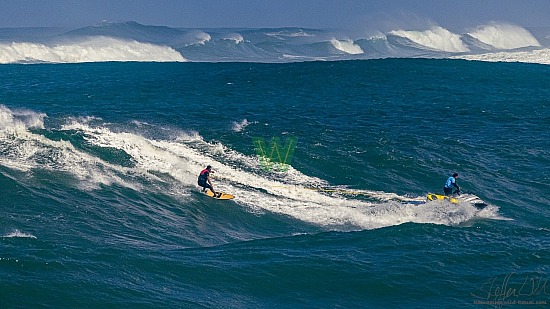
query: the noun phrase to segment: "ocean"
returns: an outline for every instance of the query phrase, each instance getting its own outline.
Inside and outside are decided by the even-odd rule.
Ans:
[[[203,59],[188,57],[204,45],[172,49],[160,44],[134,42],[131,46],[165,52],[159,62],[154,59],[76,61],[74,51],[50,51],[50,56],[74,56],[71,61],[38,60],[35,46],[30,46],[33,57],[5,62],[0,68],[0,187],[2,193],[0,231],[0,308],[101,308],[120,307],[163,308],[448,308],[547,305],[549,300],[550,194],[550,67],[539,58],[533,63],[472,61],[442,52],[393,57],[349,59],[351,54],[330,57],[302,48],[311,58],[280,57],[263,45],[267,55],[261,62],[233,54],[224,59],[222,50],[203,54]],[[444,181],[456,171],[461,190],[474,194],[488,205],[481,209],[468,203],[426,202],[426,193],[442,194]],[[215,189],[236,195],[232,201],[215,200],[202,194],[196,184],[198,173],[211,164]],[[282,156],[263,157],[254,141],[263,141],[267,150],[281,150]],[[516,50],[505,52],[520,57],[548,51],[542,47],[532,51]],[[115,48],[120,41],[102,38],[101,42]],[[74,50],[98,50],[87,42]],[[472,53],[458,56],[464,58],[490,56]],[[506,62],[501,49],[492,55]]]

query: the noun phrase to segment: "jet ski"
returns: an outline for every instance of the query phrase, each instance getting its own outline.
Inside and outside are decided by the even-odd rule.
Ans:
[[[477,196],[473,194],[469,193],[464,193],[456,192],[451,196],[440,195],[431,193],[427,193],[427,201],[447,201],[454,204],[458,204],[462,202],[467,202],[479,209],[486,208],[487,204]]]

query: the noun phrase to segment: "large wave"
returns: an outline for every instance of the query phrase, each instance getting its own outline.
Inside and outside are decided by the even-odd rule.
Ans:
[[[38,43],[24,42],[0,43],[0,63],[37,62],[64,63],[97,62],[116,61],[136,61],[159,62],[182,62],[187,60],[178,52],[170,47],[113,38],[99,36],[95,37],[82,38],[78,41],[49,45]]]
[[[229,34],[225,34],[222,38],[222,40],[226,40],[235,42],[236,44],[243,43],[244,41],[244,39],[242,35],[238,33],[227,33]]]
[[[489,208],[480,214],[473,206],[466,204],[451,208],[444,204],[433,202],[421,206],[417,203],[424,201],[424,197],[412,198],[391,193],[366,190],[354,190],[354,198],[346,197],[346,188],[320,189],[329,186],[328,181],[303,174],[292,167],[285,173],[264,173],[256,156],[245,155],[220,144],[209,143],[197,134],[173,132],[171,139],[144,137],[142,128],[114,130],[96,118],[68,118],[60,128],[48,128],[33,131],[31,126],[44,127],[41,121],[35,122],[28,119],[42,119],[45,115],[27,111],[21,112],[1,106],[0,111],[5,126],[0,131],[0,166],[21,171],[44,170],[49,174],[64,173],[63,179],[75,179],[65,184],[87,191],[111,185],[118,186],[141,192],[176,195],[189,198],[196,189],[196,174],[209,163],[216,172],[216,188],[235,195],[234,203],[254,213],[274,213],[293,218],[331,230],[347,230],[380,228],[409,222],[454,225],[467,221],[477,216],[498,217],[498,208]],[[17,115],[26,115],[23,119]]]
[[[360,46],[356,44],[351,40],[343,40],[331,39],[331,44],[337,49],[348,54],[350,54],[355,55],[364,53],[364,52]]]
[[[431,49],[448,52],[468,52],[469,50],[462,41],[459,35],[453,33],[441,27],[434,27],[430,29],[422,31],[415,31],[395,30],[390,32],[390,34],[406,38],[417,44]]]
[[[192,32],[186,34],[183,39],[185,44],[188,45],[203,45],[210,41],[211,41],[212,37],[208,33],[201,31],[190,31]]]
[[[357,33],[348,33],[342,30],[289,28],[263,29],[236,29],[214,28],[206,30],[196,29],[179,29],[166,27],[142,25],[134,22],[120,23],[105,23],[95,26],[82,28],[40,39],[40,32],[30,40],[29,30],[0,32],[0,63],[28,62],[81,62],[114,61],[193,61],[218,62],[222,61],[279,62],[365,59],[390,58],[447,58],[457,54],[468,55],[496,53],[492,56],[506,62],[510,55],[497,52],[520,48],[524,51],[531,51],[550,47],[550,28],[533,29],[533,33],[522,27],[505,23],[489,23],[467,33],[454,33],[440,26],[416,29],[395,29],[384,33],[370,29]],[[523,55],[526,62],[548,63],[544,60],[544,52],[535,53],[515,54],[514,59],[520,62]]]
[[[499,24],[493,23],[479,27],[474,31],[467,33],[471,36],[486,44],[499,49],[513,49],[532,46],[535,47],[540,47],[540,44],[534,36],[527,30],[521,27],[509,24]]]

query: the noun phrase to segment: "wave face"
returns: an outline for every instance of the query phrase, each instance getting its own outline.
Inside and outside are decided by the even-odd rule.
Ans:
[[[379,191],[357,189],[352,191],[354,195],[364,196],[376,201],[346,198],[347,189],[343,187],[317,191],[309,189],[329,186],[327,181],[306,175],[292,167],[284,174],[265,175],[255,155],[247,155],[233,150],[222,144],[211,145],[196,133],[177,132],[173,139],[151,138],[139,133],[140,123],[131,130],[114,129],[95,118],[66,118],[59,128],[44,128],[45,114],[26,110],[12,110],[0,104],[0,154],[0,165],[20,172],[29,173],[35,170],[42,170],[47,173],[61,175],[78,183],[77,189],[85,191],[111,187],[162,195],[166,190],[171,191],[177,190],[181,196],[191,196],[195,191],[196,173],[209,163],[217,173],[223,176],[222,189],[235,195],[235,202],[255,212],[268,212],[289,217],[330,230],[340,231],[374,229],[411,222],[451,225],[459,224],[480,215],[472,205],[461,205],[460,214],[441,213],[444,206],[439,203],[430,203],[425,207],[417,207],[424,202],[424,197],[413,198]],[[498,218],[496,206],[482,214],[487,217]],[[242,132],[250,123],[243,120],[233,132]],[[166,186],[175,181],[176,187]],[[221,155],[226,159],[215,159]]]
[[[343,32],[323,29],[283,28],[255,29],[184,29],[144,25],[134,22],[119,23],[104,23],[60,33],[58,28],[48,32],[44,29],[0,31],[0,63],[30,63],[49,62],[62,63],[119,61],[176,62],[187,61],[204,62],[281,62],[393,58],[444,58],[464,55],[468,57],[479,54],[496,53],[493,58],[504,57],[503,61],[512,58],[525,62],[546,63],[544,59],[534,59],[541,53],[526,54],[520,53],[510,58],[501,52],[531,51],[550,48],[550,28],[537,28],[530,30],[507,23],[493,23],[477,26],[475,30],[464,33],[454,33],[438,25],[427,29],[397,29],[382,33],[378,31],[368,31],[379,35],[373,36],[349,35]]]

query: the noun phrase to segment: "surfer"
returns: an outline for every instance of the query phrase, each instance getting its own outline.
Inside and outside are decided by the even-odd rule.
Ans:
[[[452,176],[447,179],[444,188],[444,194],[447,196],[449,196],[453,194],[452,189],[453,191],[453,186],[457,188],[458,189],[454,192],[457,193],[460,191],[460,187],[457,185],[456,180],[458,178],[458,174],[456,173],[455,172]]]
[[[202,187],[203,187],[203,192],[206,192],[206,189],[210,189],[214,195],[215,196],[217,196],[217,194],[213,188],[213,186],[209,176],[212,172],[212,168],[209,164],[205,169],[201,171],[199,176],[198,177],[198,185]]]

